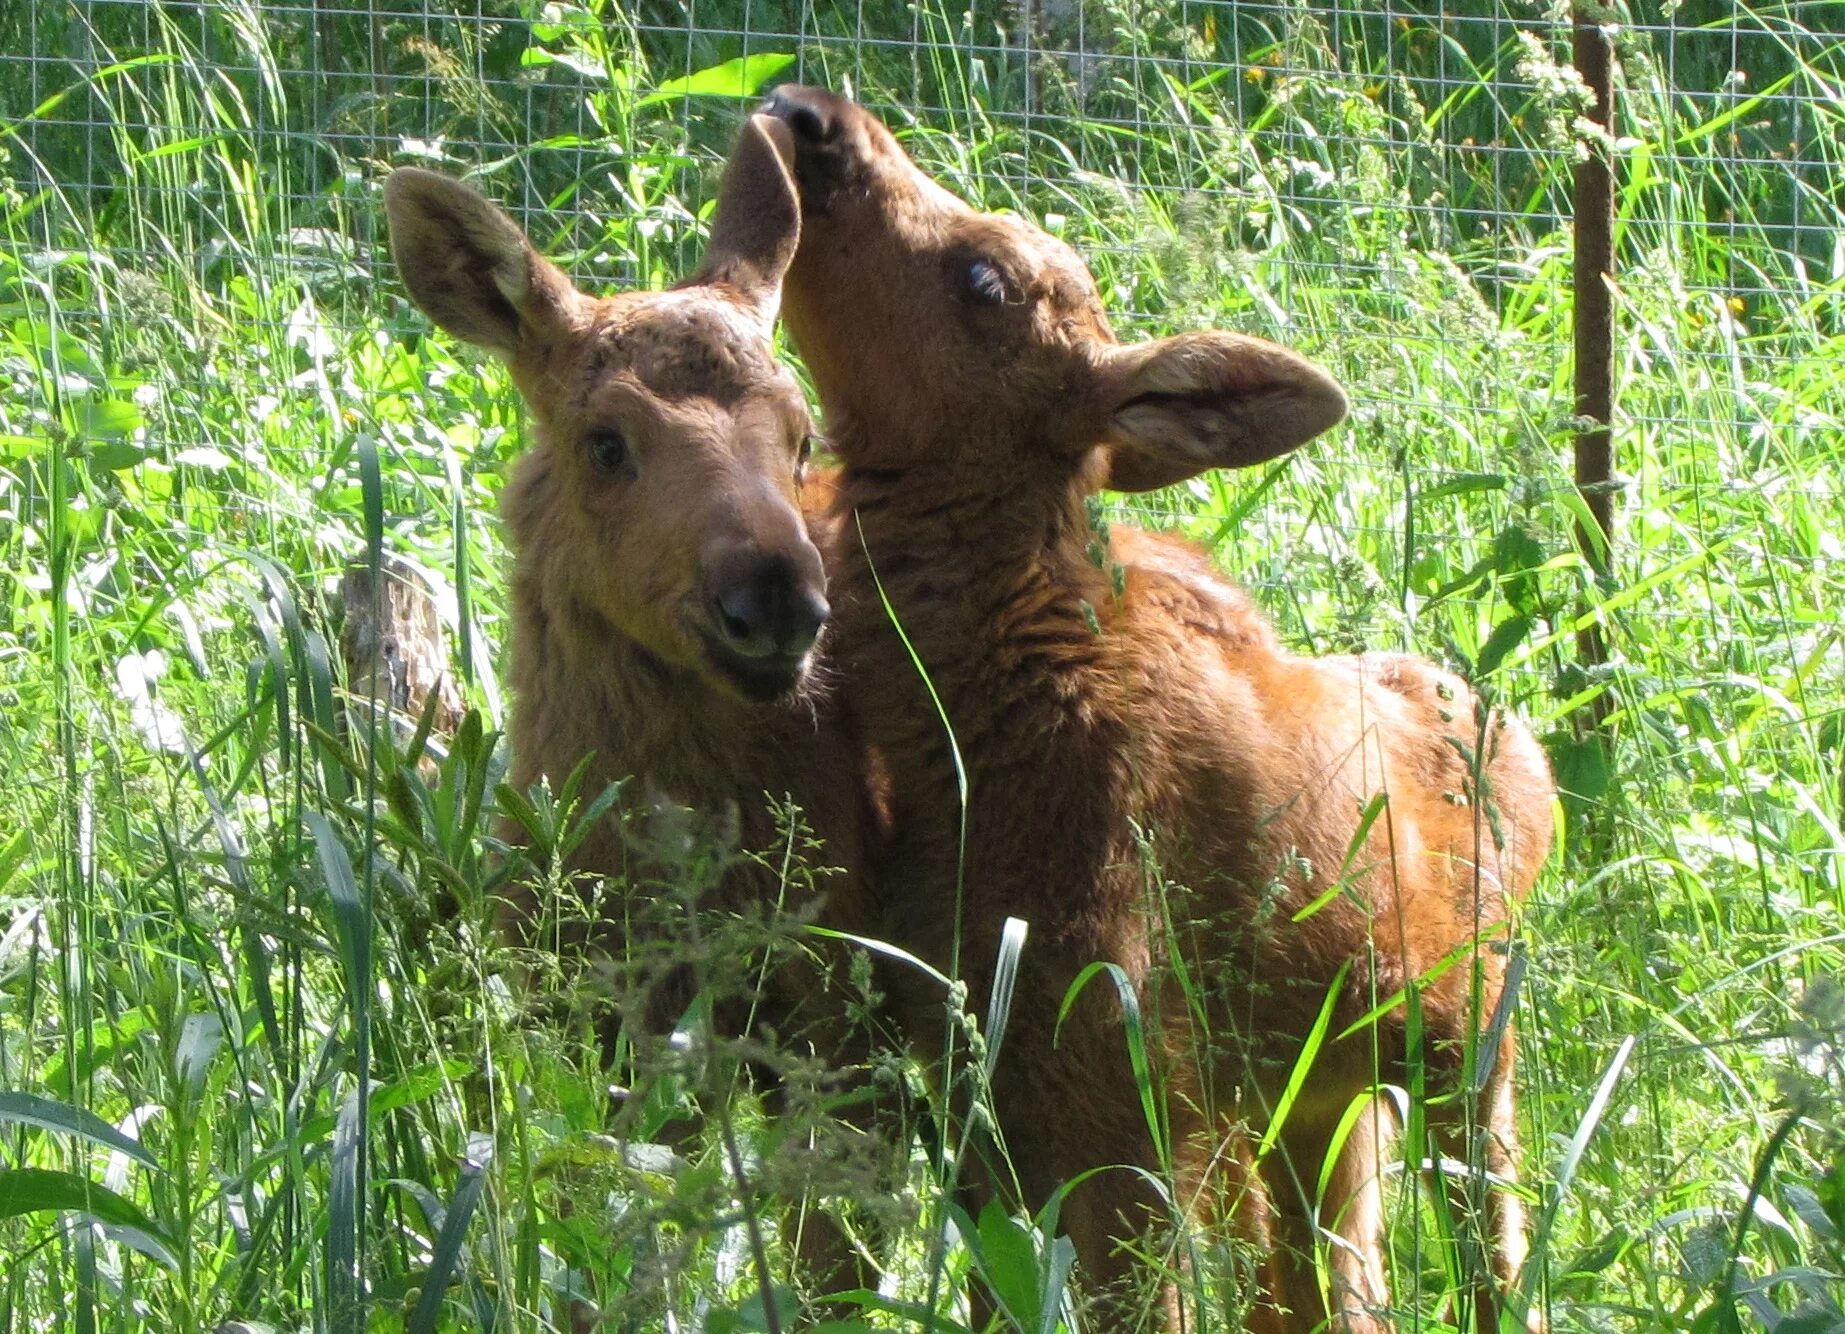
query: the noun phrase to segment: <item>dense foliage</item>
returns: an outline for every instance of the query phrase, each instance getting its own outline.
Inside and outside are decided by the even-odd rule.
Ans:
[[[1521,927],[1526,1143],[1552,1327],[1845,1329],[1845,632],[1845,93],[1845,15],[1832,6],[1641,5],[1617,21],[1620,533],[1609,579],[1595,580],[1574,539],[1568,197],[1582,127],[1565,22],[1520,0],[1468,17],[1420,4],[1378,14],[1300,4],[857,4],[766,32],[763,5],[505,1],[366,10],[69,0],[1,14],[0,93],[0,1255],[0,1328],[544,1328],[587,1283],[633,1328],[769,1329],[761,1272],[786,1277],[791,1199],[854,1197],[890,1271],[877,1320],[912,1328],[980,1280],[999,1289],[1022,1330],[1055,1327],[1063,1253],[1019,1220],[974,1219],[944,1248],[947,1208],[921,1146],[902,1183],[761,1113],[719,1043],[620,1066],[617,1102],[581,1019],[525,1003],[486,924],[499,876],[490,811],[517,810],[545,861],[597,795],[506,792],[495,672],[507,616],[494,498],[525,426],[503,372],[435,335],[404,300],[381,244],[378,181],[399,161],[471,171],[587,284],[665,284],[697,255],[716,162],[751,93],[782,76],[849,87],[892,117],[920,162],[984,206],[1014,208],[1075,243],[1136,333],[1215,324],[1274,336],[1322,359],[1352,391],[1354,420],[1326,443],[1251,476],[1205,478],[1133,509],[1206,542],[1302,648],[1403,647],[1445,658],[1545,731],[1563,785],[1566,844]],[[433,577],[474,718],[422,769],[345,720],[336,595],[345,568],[389,551]],[[1448,1286],[1444,1221],[1398,1192],[1396,1291],[1433,1320]],[[725,1107],[740,1153],[675,1129],[696,1105]],[[1586,670],[1576,633],[1602,625],[1613,662]],[[767,921],[720,941],[742,952],[799,926]],[[1199,1329],[1224,1328],[1228,1308],[1197,1278]],[[711,878],[709,847],[687,857],[687,897]]]

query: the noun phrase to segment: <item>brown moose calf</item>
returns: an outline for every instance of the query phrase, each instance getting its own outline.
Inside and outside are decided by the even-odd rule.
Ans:
[[[815,679],[816,648],[827,613],[823,564],[804,522],[801,494],[810,423],[796,380],[774,359],[771,337],[783,274],[796,245],[800,215],[785,160],[787,128],[761,116],[746,125],[724,176],[709,249],[700,270],[673,290],[589,298],[538,253],[506,215],[465,185],[425,171],[401,168],[386,181],[385,198],[396,261],[412,297],[446,331],[503,357],[536,422],[536,438],[507,486],[503,512],[512,548],[512,785],[522,791],[542,776],[557,790],[587,758],[589,794],[623,778],[629,817],[663,806],[736,813],[743,850],[773,851],[779,831],[771,800],[793,799],[825,843],[826,864],[847,868],[827,881],[826,923],[863,931],[855,899],[865,805],[855,755]],[[794,965],[770,978],[760,1014],[783,1035],[804,1027],[827,1059],[845,1057],[844,1002]],[[569,871],[642,885],[669,872],[604,818],[573,854]],[[720,888],[731,907],[771,906],[786,889],[768,861],[737,860]],[[626,923],[616,919],[582,927],[569,947],[623,950]],[[529,945],[545,909],[526,885],[508,924]],[[837,1236],[822,1226],[808,1259],[828,1269],[840,1262]],[[647,1017],[656,1024],[677,1014],[662,1007]]]
[[[1474,1322],[1492,1329],[1525,1260],[1525,1214],[1516,1189],[1511,1027],[1500,1021],[1506,918],[1549,854],[1552,790],[1544,755],[1523,727],[1478,705],[1465,683],[1423,661],[1390,654],[1308,660],[1285,651],[1256,607],[1186,543],[1115,527],[1103,543],[1085,505],[1097,489],[1144,490],[1285,454],[1340,422],[1347,402],[1331,377],[1290,351],[1254,338],[1209,331],[1124,347],[1112,335],[1090,274],[1070,249],[1020,220],[976,212],[916,169],[881,123],[850,102],[819,90],[783,88],[764,107],[793,130],[804,234],[784,287],[784,319],[814,378],[839,459],[838,513],[863,540],[843,542],[834,580],[836,650],[853,723],[890,777],[891,840],[870,871],[894,942],[945,968],[957,949],[979,1014],[1006,917],[1030,923],[992,1093],[1007,1153],[973,1183],[976,1197],[1014,1178],[1031,1208],[1093,1168],[1061,1208],[1087,1277],[1107,1295],[1103,1329],[1127,1327],[1134,1247],[1177,1213],[1225,1216],[1267,1256],[1251,1322],[1263,1328],[1376,1330],[1387,1323],[1379,1172],[1388,1111],[1376,1088],[1426,1073],[1438,1152],[1488,1169],[1449,1177],[1488,1235],[1490,1261],[1472,1261]],[[1074,978],[1094,960],[1119,966],[1148,1022],[1158,1104],[1149,1127],[1112,988],[1092,985],[1059,1028],[1058,1008]],[[937,997],[900,998],[921,1052],[939,1051]],[[910,660],[911,647],[934,682],[954,743]],[[1364,1107],[1332,1162],[1328,1152],[1352,1107]],[[958,802],[956,744],[969,784],[965,818]],[[1170,1156],[1172,1203],[1153,1185]],[[1155,1305],[1176,1316],[1170,1283]]]

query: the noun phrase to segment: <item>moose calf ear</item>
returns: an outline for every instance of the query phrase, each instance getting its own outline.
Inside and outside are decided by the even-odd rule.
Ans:
[[[1110,381],[1104,443],[1109,461],[1104,486],[1119,491],[1145,491],[1176,483],[1212,468],[1249,466],[1286,454],[1339,423],[1347,413],[1347,400],[1339,385],[1322,369],[1289,350],[1257,338],[1221,332],[1201,332],[1118,349],[1105,369]]]
[[[512,359],[535,327],[565,318],[576,291],[562,273],[537,254],[519,227],[500,209],[461,181],[417,168],[400,168],[389,175],[384,186],[384,199],[395,262],[412,297],[437,325],[456,337]]]
[[[758,309],[766,325],[773,323],[779,307],[781,282],[796,251],[800,233],[800,205],[791,170],[795,150],[788,125],[772,117],[756,113],[745,123],[722,177],[706,258],[687,284],[720,283],[732,288]]]

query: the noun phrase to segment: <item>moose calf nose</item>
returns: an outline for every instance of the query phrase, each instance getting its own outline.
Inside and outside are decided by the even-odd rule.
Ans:
[[[812,648],[831,609],[820,592],[781,561],[767,562],[739,578],[731,578],[709,598],[714,623],[727,648],[741,656],[751,658],[799,658]]]
[[[823,91],[795,85],[782,85],[773,91],[763,106],[764,113],[781,118],[799,138],[811,143],[822,143],[832,138],[838,127],[832,108],[828,104],[830,97]]]

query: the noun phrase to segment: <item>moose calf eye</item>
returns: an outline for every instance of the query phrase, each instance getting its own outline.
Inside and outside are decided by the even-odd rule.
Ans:
[[[971,261],[964,272],[964,283],[967,299],[976,304],[989,306],[1002,304],[1013,299],[1013,289],[1005,273],[992,261],[982,258]]]
[[[626,461],[628,452],[625,440],[619,432],[608,430],[596,430],[588,435],[586,443],[592,460],[601,471],[613,473],[622,468]]]

